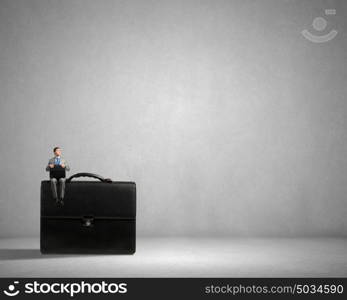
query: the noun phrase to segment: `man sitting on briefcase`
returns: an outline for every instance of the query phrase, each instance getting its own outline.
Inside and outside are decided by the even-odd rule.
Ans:
[[[53,151],[55,156],[53,158],[49,159],[48,164],[45,170],[50,172],[50,176],[51,186],[53,198],[56,202],[58,204],[62,205],[65,203],[63,202],[65,191],[65,171],[69,171],[70,169],[69,165],[67,164],[66,160],[61,157],[61,149],[58,147],[54,147]],[[60,198],[58,198],[57,187],[58,180],[59,180],[60,190]]]

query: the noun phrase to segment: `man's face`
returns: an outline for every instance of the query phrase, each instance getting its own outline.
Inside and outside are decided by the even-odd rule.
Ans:
[[[56,149],[57,150],[53,153],[57,156],[61,156],[61,149],[60,148]]]

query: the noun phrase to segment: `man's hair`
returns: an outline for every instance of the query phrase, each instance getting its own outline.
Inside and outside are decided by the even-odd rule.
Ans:
[[[54,147],[53,150],[54,154],[56,150],[61,148],[59,147]]]

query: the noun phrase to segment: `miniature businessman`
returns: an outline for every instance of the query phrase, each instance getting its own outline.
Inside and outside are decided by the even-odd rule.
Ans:
[[[67,171],[71,170],[70,169],[69,165],[65,159],[61,157],[61,148],[59,147],[54,147],[53,151],[54,153],[54,157],[50,159],[49,158],[48,164],[46,168],[46,171],[50,171],[51,168],[54,168],[54,166],[59,165]],[[58,183],[57,179],[52,177],[50,180],[51,182],[51,187],[54,200],[55,199],[56,203],[63,205],[65,203],[63,202],[65,191],[65,182],[66,178],[61,178],[59,179],[60,191],[60,199],[58,198],[57,187],[57,183]]]

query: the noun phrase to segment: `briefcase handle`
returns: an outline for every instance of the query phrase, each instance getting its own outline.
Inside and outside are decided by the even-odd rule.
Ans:
[[[110,183],[113,181],[109,178],[105,178],[99,175],[93,173],[89,173],[83,172],[81,173],[77,173],[69,177],[66,181],[67,182],[72,182],[70,181],[74,178],[83,177],[90,177],[98,179],[103,182],[107,182]]]

